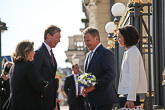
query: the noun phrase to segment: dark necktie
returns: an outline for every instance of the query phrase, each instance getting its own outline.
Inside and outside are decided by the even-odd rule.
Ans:
[[[78,95],[80,95],[80,87],[78,83]],[[76,83],[78,79],[78,76],[76,76]]]
[[[87,66],[86,71],[92,58],[93,51],[91,51],[88,58],[87,62]]]
[[[54,61],[52,49],[50,50],[51,54],[51,57],[53,65],[53,68],[55,66],[54,63]]]

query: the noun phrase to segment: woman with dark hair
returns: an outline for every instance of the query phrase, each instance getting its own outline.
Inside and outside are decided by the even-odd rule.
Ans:
[[[120,106],[126,108],[135,108],[140,105],[140,98],[142,97],[144,98],[147,91],[147,82],[146,75],[145,71],[142,57],[140,52],[136,45],[139,41],[140,37],[138,32],[133,26],[129,25],[127,26],[126,26],[119,28],[118,33],[117,39],[121,47],[123,47],[127,50],[124,53],[121,67],[121,71],[120,76],[118,90],[118,95],[119,93],[122,100],[120,100]]]
[[[12,59],[15,64],[11,67],[10,74],[10,78],[11,96],[11,100],[10,98],[11,104],[11,109],[14,110],[40,110],[41,108],[41,99],[43,95],[44,90],[44,86],[41,81],[39,76],[35,73],[35,68],[33,64],[31,62],[35,53],[33,50],[33,47],[34,43],[29,41],[22,41],[17,44],[14,54],[12,55]]]

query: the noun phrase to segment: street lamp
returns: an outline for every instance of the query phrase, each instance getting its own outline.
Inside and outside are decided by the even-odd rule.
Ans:
[[[113,35],[114,33],[114,29],[115,27],[114,22],[108,22],[105,27],[106,32],[108,33],[108,38],[107,36],[108,42],[108,48],[110,49],[115,48],[115,44],[114,41],[115,43]]]
[[[114,32],[114,28],[115,28],[114,22],[108,22],[105,27],[106,32],[110,35],[107,37],[112,37]]]
[[[114,22],[108,22],[105,27],[106,32],[109,34],[108,39],[108,47],[110,48],[114,47],[113,48],[116,46],[110,46],[114,44],[110,44],[113,43],[114,37],[116,37],[117,36],[118,26],[120,19],[120,18],[123,14],[125,10],[125,5],[122,3],[118,3],[120,2],[116,3],[112,6],[111,10],[112,12],[112,13],[115,17]],[[114,43],[117,44],[117,43],[118,42]],[[115,29],[115,33],[114,31]]]
[[[1,18],[0,21],[0,75],[2,71],[2,63],[1,50],[1,32],[5,32],[3,31],[7,30],[6,23],[2,22],[1,23]]]
[[[114,17],[115,17],[114,21],[115,27],[114,33],[114,37],[117,38],[118,25],[121,17],[123,16],[125,9],[125,5],[122,3],[118,3],[120,2],[116,3],[112,6],[111,10]],[[115,40],[115,55],[116,65],[116,69],[117,73],[115,81],[115,86],[117,89],[118,85],[120,73],[120,69],[119,56],[119,45],[117,40]]]
[[[114,51],[116,63],[116,68],[117,74],[115,80],[115,87],[117,90],[119,79],[120,74],[119,76],[120,71],[119,68],[120,70],[119,66],[120,68],[119,61],[119,45],[117,40],[116,40],[118,28],[118,23],[119,25],[120,18],[123,14],[125,10],[125,5],[122,3],[115,3],[112,7],[111,9],[112,13],[115,18],[113,22],[111,22],[107,23],[105,27],[106,31],[109,35],[108,38],[109,38],[108,41],[108,46],[110,42],[109,41],[113,38],[114,46],[113,46],[115,49],[115,53]],[[111,44],[112,45],[113,43]]]
[[[123,14],[125,10],[125,5],[122,3],[118,3],[120,2],[116,3],[112,6],[111,10],[113,15],[115,16],[114,23],[119,23],[120,19],[120,18]]]

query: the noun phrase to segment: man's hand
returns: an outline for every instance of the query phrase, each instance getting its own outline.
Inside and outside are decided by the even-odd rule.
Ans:
[[[82,96],[86,97],[86,94],[96,89],[94,88],[96,87],[91,87],[89,88],[83,88],[82,92]]]
[[[125,108],[134,108],[134,102],[129,100],[125,103],[124,109]]]
[[[86,95],[85,89],[82,89],[81,93],[83,97],[86,97],[87,93]]]

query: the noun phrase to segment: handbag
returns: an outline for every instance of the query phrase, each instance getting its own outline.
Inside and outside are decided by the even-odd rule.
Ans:
[[[131,109],[129,108],[121,108],[121,110],[143,110],[143,106],[136,106],[136,107]]]
[[[120,108],[123,108],[125,104],[127,101],[127,95],[123,95],[123,96],[120,97],[119,95],[119,98]],[[137,106],[141,105],[140,104],[140,96],[138,95],[136,95],[136,101],[134,101],[134,105]]]

